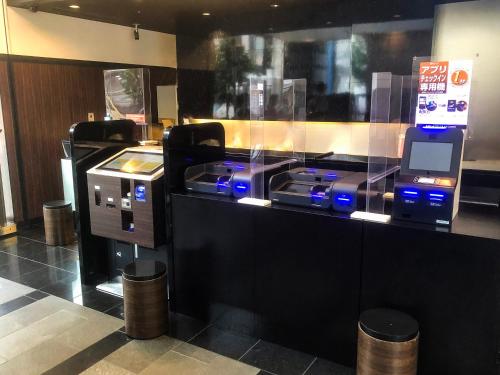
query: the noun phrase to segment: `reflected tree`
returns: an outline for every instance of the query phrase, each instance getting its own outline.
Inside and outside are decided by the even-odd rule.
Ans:
[[[247,78],[248,74],[253,72],[255,69],[254,65],[243,47],[237,44],[235,38],[224,38],[220,40],[216,53],[215,74],[215,87],[216,101],[225,103],[226,107],[226,118],[229,118],[229,107],[237,93],[237,89],[238,85],[243,83]]]

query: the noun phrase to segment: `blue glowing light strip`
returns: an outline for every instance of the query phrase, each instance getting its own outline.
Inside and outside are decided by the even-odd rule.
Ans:
[[[438,193],[429,193],[429,196],[432,197],[440,198],[444,198],[444,194]]]
[[[419,194],[418,192],[409,190],[404,190],[403,193],[405,195],[418,196]]]
[[[349,198],[341,197],[337,197],[338,202],[339,201],[349,202],[352,200]]]
[[[239,190],[247,190],[248,188],[247,186],[243,185],[236,185],[235,188]]]
[[[312,196],[311,194],[312,198],[323,199],[324,197],[324,193],[323,195],[319,194],[312,194]]]

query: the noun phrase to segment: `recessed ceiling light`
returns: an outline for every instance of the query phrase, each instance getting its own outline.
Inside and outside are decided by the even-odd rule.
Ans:
[[[71,4],[73,5],[69,5],[69,8],[76,9],[80,9],[80,6],[76,4]]]
[[[394,13],[393,18],[399,18],[402,16],[399,14],[395,14]]]
[[[332,21],[327,21],[326,23],[327,25],[331,25],[332,23]]]
[[[273,4],[271,4],[270,7],[274,8],[278,8],[279,6],[279,4],[275,3]]]
[[[203,12],[202,15],[205,16],[209,16],[212,14],[209,12]]]

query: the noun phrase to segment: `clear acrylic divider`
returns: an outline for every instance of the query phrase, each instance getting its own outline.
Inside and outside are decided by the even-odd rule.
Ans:
[[[387,72],[373,73],[369,137],[366,206],[366,212],[385,214],[385,194],[393,192],[393,180],[391,176],[398,171],[400,165],[401,141],[401,136],[404,126],[402,122],[401,110],[404,97],[403,93],[410,79]]]
[[[264,199],[265,183],[263,173],[257,173],[265,166],[265,141],[264,130],[265,110],[266,88],[266,83],[264,79],[260,78],[250,78],[250,171],[255,176],[250,187],[250,192],[249,197],[259,199]]]
[[[292,79],[293,87],[293,112],[291,129],[292,127],[293,158],[297,161],[296,165],[304,167],[305,166],[306,152],[307,139],[306,116],[307,115],[306,108],[306,99],[307,79]]]

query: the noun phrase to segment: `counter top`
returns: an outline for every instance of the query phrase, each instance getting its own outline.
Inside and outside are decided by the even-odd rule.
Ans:
[[[397,221],[391,220],[388,224],[375,223],[379,225],[392,225],[410,228],[455,234],[489,239],[500,240],[500,209],[493,207],[472,205],[462,203],[458,214],[453,222],[451,227],[441,226],[436,226],[411,222]],[[291,211],[331,217],[335,217],[341,220],[359,220],[357,219],[351,219],[349,215],[327,210],[308,208],[277,204],[273,203],[271,206],[263,209],[273,209]],[[206,199],[238,204],[236,199],[222,196],[194,193],[175,193],[188,196],[198,199]]]

